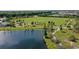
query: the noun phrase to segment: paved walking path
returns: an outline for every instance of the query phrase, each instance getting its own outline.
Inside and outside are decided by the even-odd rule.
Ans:
[[[57,48],[62,49],[63,47],[62,43],[61,42],[57,44],[56,42],[58,41],[57,37],[54,35],[56,32],[60,30],[59,26],[57,29],[58,30],[56,30],[52,33],[52,37],[51,40],[55,42],[57,46]]]
[[[51,34],[55,35],[54,34],[61,29],[58,27],[57,29],[58,30],[56,30]]]
[[[52,34],[52,39],[53,41],[57,41],[58,40],[56,36],[54,34],[61,29],[58,27],[57,30],[55,30]],[[70,42],[70,41],[67,40],[67,42],[69,42],[71,47],[71,48],[76,49],[78,48],[75,44],[74,42]],[[58,49],[59,48],[63,48],[63,47],[62,43],[58,43],[60,44],[57,44]],[[64,28],[66,28],[65,26]]]

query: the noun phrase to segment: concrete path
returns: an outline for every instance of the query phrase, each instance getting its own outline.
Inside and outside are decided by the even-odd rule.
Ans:
[[[55,33],[59,31],[60,29],[58,26],[57,30],[56,30],[52,33],[52,37],[51,40],[55,42],[58,41],[57,36],[56,38]],[[69,42],[71,47],[71,48],[76,49],[78,48],[75,44],[74,42],[70,42],[70,41],[67,40],[67,42]],[[59,49],[64,48],[62,44],[63,43],[56,44],[58,49],[59,48],[61,48]],[[68,27],[63,27],[65,29]]]

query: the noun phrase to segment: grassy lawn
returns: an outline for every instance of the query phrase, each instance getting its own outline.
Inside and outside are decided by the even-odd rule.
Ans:
[[[57,48],[55,43],[53,42],[49,39],[44,37],[44,41],[45,41],[48,49],[53,49],[51,48],[56,49]]]
[[[56,25],[64,24],[65,20],[68,20],[70,18],[59,18],[47,17],[35,17],[31,18],[19,18],[15,20],[23,20],[27,23],[35,22],[46,23],[49,21],[53,21],[57,24]]]
[[[70,30],[64,30],[65,33],[64,33],[61,31],[56,32],[56,34],[55,34],[58,39],[60,40],[64,47],[65,48],[70,48],[70,43],[69,42],[65,42],[64,40],[68,40],[69,37],[73,35],[72,31]]]
[[[64,33],[61,31],[59,31],[55,34],[57,38],[61,41],[65,48],[70,48],[70,43],[63,41],[66,40],[67,38],[67,41],[69,37],[73,35],[78,39],[76,43],[75,43],[78,48],[79,46],[79,33],[73,33],[72,30],[65,30],[65,33]]]
[[[78,39],[76,43],[77,47],[79,47],[79,33],[74,33],[75,37]]]
[[[61,31],[56,32],[56,34],[55,34],[57,38],[61,40],[62,41],[65,39],[69,38],[72,34],[73,35],[72,31],[68,30],[64,30],[65,33],[64,33]]]
[[[41,26],[32,27],[34,26],[29,26],[27,27],[2,27],[1,26],[0,31],[5,31],[16,30],[28,30],[35,29],[33,30],[43,29],[43,27]]]
[[[24,20],[25,23],[30,23],[31,25],[31,22],[38,22],[42,25],[36,25],[36,27],[28,26],[24,28],[25,27],[14,27],[16,28],[12,27],[11,28],[9,27],[0,27],[0,30],[19,30],[32,29],[40,29],[41,28],[42,29],[43,28],[43,24],[46,23],[48,23],[48,21],[54,21],[56,25],[60,25],[65,23],[65,20],[68,20],[70,18],[59,18],[47,17],[33,17],[31,18],[16,18],[18,19],[14,18],[13,20]]]

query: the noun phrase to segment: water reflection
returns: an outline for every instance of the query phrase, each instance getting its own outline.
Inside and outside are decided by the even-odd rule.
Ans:
[[[0,48],[21,48],[19,49],[24,48],[29,48],[27,49],[32,48],[46,48],[44,43],[43,40],[43,30],[27,30],[25,31],[0,31]]]

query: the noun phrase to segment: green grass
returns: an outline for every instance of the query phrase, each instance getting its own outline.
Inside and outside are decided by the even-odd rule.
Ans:
[[[79,40],[75,43],[78,48],[79,48]]]
[[[43,27],[41,26],[32,27],[34,26],[29,26],[27,27],[2,27],[1,26],[0,31],[7,31],[18,30],[28,30],[35,29],[33,30],[43,29]]]
[[[76,43],[76,46],[79,47],[79,33],[74,33],[74,36],[78,39]]]
[[[57,48],[55,43],[53,42],[49,39],[44,37],[44,41],[45,41],[48,49],[56,49]]]
[[[33,17],[31,18],[16,18],[18,19],[14,18],[13,20],[24,20],[25,23],[38,22],[42,23],[40,24],[42,25],[36,25],[36,27],[28,26],[26,28],[22,27],[15,27],[17,28],[10,27],[12,28],[6,27],[8,28],[4,27],[0,27],[0,30],[19,30],[32,29],[40,29],[41,28],[42,29],[43,28],[43,24],[46,23],[47,25],[48,21],[54,21],[56,25],[60,25],[65,23],[65,20],[68,20],[70,18],[59,18],[47,17]]]
[[[58,39],[60,40],[64,47],[65,48],[70,48],[70,43],[69,42],[65,42],[64,40],[68,40],[71,35],[72,37],[73,33],[71,30],[64,30],[65,33],[64,33],[61,31],[56,32],[56,34],[55,34]]]
[[[27,23],[35,22],[46,23],[49,21],[53,21],[57,24],[55,25],[59,25],[64,24],[65,20],[68,20],[70,18],[59,18],[47,17],[35,17],[31,18],[19,18],[15,20],[23,20]]]
[[[78,39],[76,43],[75,41],[76,46],[79,47],[79,33],[75,33],[71,30],[65,30],[66,33],[62,33],[62,31],[59,31],[55,34],[58,39],[61,40],[61,41],[65,48],[70,48],[70,43],[68,42],[63,41],[66,39],[68,40],[70,36],[74,35],[76,38],[77,39]]]
[[[61,30],[57,32],[56,33],[55,35],[61,40],[63,40],[70,37],[72,34],[73,36],[73,32],[70,30],[64,30],[65,33],[64,34]]]

